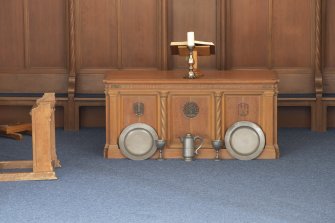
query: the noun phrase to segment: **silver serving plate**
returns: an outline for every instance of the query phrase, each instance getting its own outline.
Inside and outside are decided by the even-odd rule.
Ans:
[[[230,154],[237,159],[242,160],[251,160],[256,158],[260,155],[263,150],[265,146],[265,138],[264,134],[262,130],[259,126],[254,123],[247,121],[240,121],[233,124],[227,131],[225,135],[225,145]]]
[[[144,160],[149,158],[155,153],[157,149],[155,141],[159,138],[155,130],[150,126],[146,124],[142,123],[136,123],[128,126],[121,132],[119,139],[119,146],[121,151],[123,155],[130,159],[135,160]]]

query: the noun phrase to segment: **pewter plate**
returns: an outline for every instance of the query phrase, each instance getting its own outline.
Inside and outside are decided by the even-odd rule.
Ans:
[[[225,145],[230,154],[237,159],[242,160],[251,160],[256,158],[260,155],[263,150],[265,146],[265,138],[264,134],[262,130],[259,126],[254,123],[247,121],[241,121],[233,124],[227,131],[225,135]]]
[[[156,152],[157,148],[155,142],[158,138],[156,131],[150,126],[146,124],[142,123],[137,123],[127,126],[121,133],[119,139],[119,146],[121,151],[123,155],[130,159],[135,160],[144,160],[149,158]]]

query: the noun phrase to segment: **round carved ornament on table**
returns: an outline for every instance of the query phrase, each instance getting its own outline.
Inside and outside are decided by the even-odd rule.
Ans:
[[[187,102],[184,106],[183,108],[183,112],[185,116],[189,118],[193,118],[197,116],[199,112],[199,105],[198,107],[197,103],[193,102]]]

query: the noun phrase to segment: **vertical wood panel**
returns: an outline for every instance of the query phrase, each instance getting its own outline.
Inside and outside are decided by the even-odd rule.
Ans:
[[[256,95],[251,96],[229,95],[225,95],[225,99],[224,97],[225,103],[225,124],[224,128],[227,129],[233,124],[238,121],[249,121],[254,122],[260,125],[261,125],[261,119],[260,121],[261,113],[260,115],[261,107],[261,97]],[[239,107],[241,103],[245,103],[248,107],[247,110],[248,111],[247,115],[243,116],[240,115]]]
[[[326,36],[326,40],[325,45],[326,43],[325,54],[325,67],[335,69],[335,1],[333,0],[329,0],[327,1],[326,10]]]
[[[268,11],[269,5],[269,0],[260,0],[256,1],[252,0],[230,0],[229,5],[230,15],[229,22],[230,20],[228,35],[228,41],[229,52],[228,67],[267,67],[268,59],[268,31],[269,15]]]
[[[187,38],[187,31],[195,31],[195,40],[209,41],[217,43],[217,31],[216,20],[218,11],[221,8],[216,8],[218,0],[205,0],[207,1],[199,0],[169,0],[169,25],[170,41],[185,41]],[[199,60],[200,69],[205,68],[216,68],[216,61],[215,56],[211,56],[207,57],[200,57]],[[187,63],[183,57],[173,56],[171,66],[174,68],[187,68]]]
[[[76,20],[77,30],[76,34],[78,54],[78,68],[117,68],[117,9],[116,0],[101,0],[97,1],[93,0],[77,0],[76,4],[77,12]]]
[[[278,122],[279,128],[310,128],[311,126],[311,110],[307,107],[279,107],[278,110]]]
[[[328,128],[335,128],[335,107],[329,107],[328,110],[327,124]]]
[[[120,0],[121,10],[120,12],[121,18],[120,26],[121,24],[122,48],[122,68],[134,68],[138,67],[145,68],[157,68],[159,60],[158,55],[158,26],[160,25],[158,22],[158,6],[156,0]]]
[[[0,68],[23,68],[24,64],[24,48],[23,15],[23,7],[22,0],[0,0]]]
[[[325,93],[334,93],[335,91],[335,35],[335,12],[334,14],[335,6],[335,1],[333,0],[325,0],[324,3],[325,3],[324,8],[325,8],[324,13],[326,13],[324,17],[325,18],[324,25],[324,47],[324,62],[323,60],[324,69],[323,78],[324,82],[324,89]],[[328,120],[330,120],[329,117]]]
[[[60,0],[56,1],[52,0],[28,0],[29,22],[29,61],[31,67],[50,67],[65,68],[67,65],[67,48],[66,37],[67,33],[66,26],[67,19],[66,10],[66,0]]]
[[[213,104],[213,98],[211,94],[195,94],[189,95],[181,94],[175,93],[177,94],[170,94],[168,101],[168,118],[169,134],[168,132],[169,141],[171,141],[171,147],[180,147],[180,142],[179,137],[185,135],[185,133],[191,133],[195,135],[199,135],[205,138],[210,139],[214,137],[213,126],[212,122],[213,118],[212,109],[210,109]],[[199,107],[199,112],[196,117],[191,118],[187,118],[183,112],[184,105],[189,102],[195,102]],[[210,144],[209,140],[205,140],[205,144]]]
[[[158,130],[157,107],[157,95],[141,94],[143,93],[138,92],[131,95],[121,95],[121,99],[120,120],[120,128],[123,129],[129,125],[131,124],[138,123],[144,123],[148,124],[155,129]],[[143,114],[141,115],[137,115],[134,111],[134,107],[133,107],[135,103],[143,103]],[[125,115],[122,114],[127,114]]]
[[[312,27],[314,20],[312,10],[312,0],[273,0],[273,45],[272,43],[273,51],[273,65],[276,67],[311,67],[312,47]]]
[[[294,71],[293,69],[291,70],[283,70],[285,71],[277,70],[277,71],[280,82],[279,83],[279,92],[283,94],[298,94],[315,93],[314,82],[314,77],[313,73],[309,71],[298,70]]]
[[[106,120],[105,119],[105,111],[104,107],[96,107],[91,106],[89,107],[81,107],[80,110],[80,126],[89,127],[105,127]]]

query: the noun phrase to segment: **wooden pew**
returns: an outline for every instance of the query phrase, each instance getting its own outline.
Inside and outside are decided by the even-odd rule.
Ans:
[[[0,161],[0,169],[32,169],[32,172],[8,172],[0,173],[0,181],[10,181],[33,180],[48,180],[57,179],[54,169],[56,167],[60,167],[60,162],[57,157],[55,143],[55,114],[54,110],[55,106],[55,93],[45,93],[42,98],[38,99],[31,111],[32,123],[32,152],[33,158],[32,160],[12,161]]]

